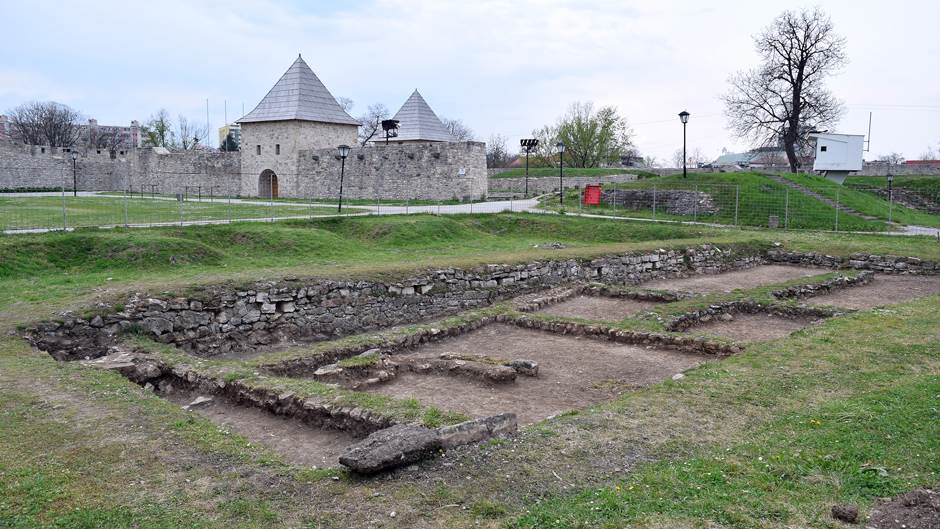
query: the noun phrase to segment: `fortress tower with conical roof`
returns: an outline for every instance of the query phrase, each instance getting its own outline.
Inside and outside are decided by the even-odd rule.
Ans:
[[[346,112],[300,55],[253,110],[237,121],[241,126],[242,187],[244,194],[263,197],[296,196],[301,185],[298,172],[298,153],[303,150],[334,148],[341,144],[356,145],[357,140],[358,122]]]
[[[408,143],[437,142],[455,142],[456,140],[448,130],[420,93],[416,89],[392,118],[399,121],[398,135],[390,140],[399,144]],[[387,141],[378,135],[370,141],[374,143],[381,143]]]

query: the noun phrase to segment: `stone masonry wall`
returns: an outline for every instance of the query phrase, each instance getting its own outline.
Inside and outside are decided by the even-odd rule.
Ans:
[[[370,199],[378,197],[394,199],[424,199],[433,200],[464,199],[485,197],[487,192],[485,157],[485,144],[477,142],[373,145],[352,149],[346,161],[343,188],[344,197]],[[341,165],[336,148],[300,151],[298,189],[290,191],[296,196],[327,198],[338,197]]]
[[[708,193],[695,191],[662,189],[658,190],[638,189],[612,189],[602,191],[600,200],[601,204],[619,208],[636,210],[643,209],[651,209],[676,215],[710,214],[717,213],[719,209]]]
[[[159,193],[172,193],[183,192],[186,186],[200,186],[207,192],[211,186],[216,194],[239,195],[240,153],[204,152],[192,152],[161,154],[152,148],[121,150],[112,158],[108,150],[76,150],[79,156],[75,164],[76,187],[81,191],[152,191]],[[57,148],[23,145],[10,142],[0,142],[0,188],[53,188],[64,187],[69,191],[73,186],[73,173],[71,153]]]
[[[889,173],[896,176],[901,175],[940,175],[940,164],[894,164],[872,163],[865,163],[861,171],[853,174],[860,176],[885,176]]]
[[[195,187],[200,186],[202,195],[212,194],[216,196],[232,196],[242,194],[239,176],[240,168],[240,152],[188,152],[161,154],[151,149],[138,149],[136,158],[137,166],[128,183],[131,190],[149,192],[153,184],[155,192],[168,194],[183,193],[188,185],[190,194],[195,193]],[[112,189],[123,189],[123,186]]]
[[[860,270],[870,270],[881,273],[890,274],[918,274],[931,275],[940,274],[940,262],[925,261],[917,258],[887,255],[854,254],[847,257],[839,257],[822,254],[793,252],[779,249],[775,249],[768,252],[766,258],[769,262],[833,268],[850,268]]]
[[[615,174],[615,175],[580,177],[563,177],[565,189],[576,188],[582,188],[586,185],[593,184],[609,184],[633,182],[637,180],[637,175],[631,174]],[[525,177],[502,178],[490,177],[488,180],[489,192],[504,192],[523,193],[525,189]],[[529,177],[528,187],[530,195],[557,191],[559,186],[559,179],[557,175],[552,177]]]
[[[203,194],[258,196],[260,173],[269,169],[278,176],[279,196],[305,198],[335,198],[339,192],[340,166],[336,148],[305,150],[311,142],[303,143],[309,135],[325,133],[299,121],[296,127],[282,124],[275,135],[266,136],[261,155],[257,155],[251,134],[243,131],[243,152],[203,152],[161,153],[151,148],[131,149],[112,158],[107,150],[80,151],[75,167],[79,191],[121,191],[125,190],[174,194],[201,187]],[[479,142],[373,145],[365,148],[354,147],[346,161],[344,196],[351,198],[429,199],[438,200],[480,198],[486,196],[485,144]],[[27,188],[72,188],[72,164],[70,153],[48,147],[28,146],[0,140],[0,189]],[[327,131],[329,138],[355,145],[355,127],[339,126]]]
[[[312,282],[292,281],[256,284],[241,290],[222,288],[189,298],[167,298],[136,296],[125,303],[122,311],[86,319],[76,318],[41,324],[32,335],[36,345],[63,360],[104,355],[114,335],[123,330],[136,329],[161,342],[172,343],[201,355],[212,355],[276,343],[291,339],[323,340],[401,324],[422,321],[488,305],[499,300],[576,281],[599,280],[610,283],[635,283],[657,277],[717,272],[760,264],[762,258],[757,250],[701,246],[680,250],[664,250],[646,254],[629,254],[595,258],[545,261],[514,265],[489,265],[471,270],[443,269],[408,278],[396,283],[320,280]]]
[[[298,168],[298,154],[302,151],[313,149],[330,149],[334,151],[341,144],[353,146],[357,144],[357,127],[353,125],[332,124],[294,120],[286,121],[251,123],[243,123],[241,128],[242,168],[241,181],[242,195],[259,196],[259,176],[266,170],[272,170],[277,176],[280,196],[293,197],[302,197],[300,190],[303,180],[309,176]],[[258,155],[259,145],[262,151]]]

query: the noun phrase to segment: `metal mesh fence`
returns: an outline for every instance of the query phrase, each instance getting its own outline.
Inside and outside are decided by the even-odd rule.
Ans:
[[[730,183],[668,182],[652,179],[624,185],[605,186],[598,205],[584,205],[581,188],[565,191],[564,211],[661,221],[779,229],[810,229],[844,231],[882,231],[893,228],[891,223],[940,228],[940,185],[935,178],[906,182],[903,186],[841,185],[816,182],[813,192],[784,179],[743,179],[736,183]],[[0,193],[0,232],[13,233],[34,230],[69,229],[92,227],[138,227],[300,219],[339,214],[337,197],[325,198],[325,189],[311,187],[309,197],[271,199],[267,198],[220,196],[219,187],[189,186],[178,188],[149,186],[124,191],[74,194],[68,188],[20,193]],[[514,199],[463,202],[456,200],[385,199],[381,189],[370,190],[367,198],[344,199],[342,215],[497,213],[527,211],[559,211],[558,194],[543,196],[540,200]]]
[[[757,183],[723,184],[673,182],[642,182],[635,185],[606,187],[601,194],[599,204],[584,204],[584,195],[579,189],[565,192],[565,210],[632,218],[728,226],[845,231],[883,231],[894,228],[893,224],[923,225],[929,227],[940,227],[940,192],[931,187],[886,189],[867,186],[841,186],[835,183],[823,185],[814,190],[783,182],[769,180]],[[558,210],[558,202],[557,197],[546,204]]]

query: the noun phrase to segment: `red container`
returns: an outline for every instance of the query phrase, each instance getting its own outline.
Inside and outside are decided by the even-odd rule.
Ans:
[[[583,192],[583,205],[600,205],[601,190],[601,186],[595,184],[593,185],[586,185]]]

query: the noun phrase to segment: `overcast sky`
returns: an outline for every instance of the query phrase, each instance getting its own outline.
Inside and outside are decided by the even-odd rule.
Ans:
[[[684,108],[693,114],[688,126],[689,149],[699,148],[710,157],[749,146],[728,134],[720,97],[728,89],[727,76],[757,63],[751,38],[784,9],[818,5],[831,14],[836,30],[848,40],[849,65],[828,84],[848,109],[836,131],[866,134],[869,112],[873,112],[870,159],[895,150],[912,159],[940,142],[940,43],[937,33],[940,3],[935,0],[893,2],[852,0],[811,3],[736,1],[494,1],[392,0],[328,2],[255,0],[129,2],[125,1],[43,1],[40,8],[28,2],[0,1],[4,43],[0,48],[0,113],[26,101],[52,99],[69,105],[104,124],[126,124],[135,118],[143,122],[159,108],[205,122],[208,97],[212,130],[224,124],[224,101],[230,122],[253,108],[300,53],[334,95],[352,98],[356,116],[374,101],[384,103],[393,113],[417,87],[438,115],[462,119],[483,140],[500,133],[516,145],[535,128],[554,121],[574,100],[616,105],[631,124],[640,151],[666,162],[681,144],[681,126],[676,114]]]

